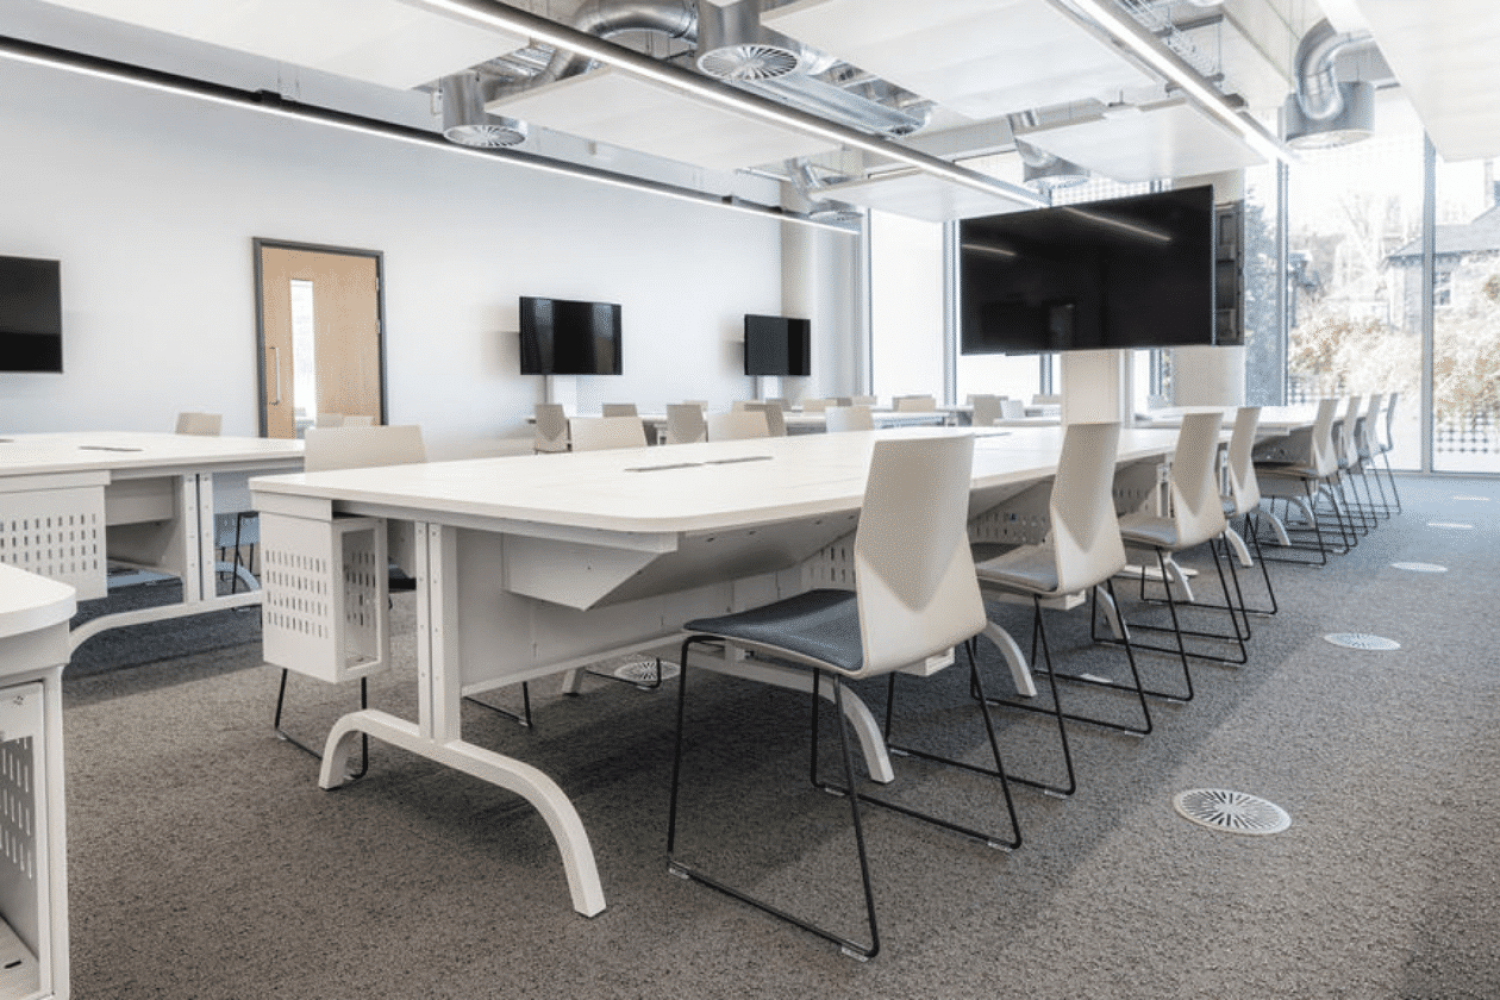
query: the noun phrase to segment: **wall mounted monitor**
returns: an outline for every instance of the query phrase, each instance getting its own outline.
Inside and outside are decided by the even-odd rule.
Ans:
[[[1215,210],[1211,185],[1152,194],[965,220],[960,226],[961,349],[964,354],[1037,352],[1214,344],[1215,333]]]
[[[60,281],[60,262],[52,260],[0,256],[0,371],[21,372],[59,372],[63,371]]]
[[[561,375],[617,375],[622,373],[622,329],[620,304],[578,301],[536,297],[520,297],[520,369],[522,374]]]
[[[759,376],[810,376],[810,321],[806,319],[746,314],[744,318],[744,370],[746,375]]]

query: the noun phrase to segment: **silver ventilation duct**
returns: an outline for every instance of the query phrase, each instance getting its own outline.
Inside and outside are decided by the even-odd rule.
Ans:
[[[1297,84],[1295,93],[1287,98],[1283,110],[1285,140],[1293,148],[1322,148],[1347,144],[1369,138],[1374,129],[1374,85],[1363,81],[1339,82],[1336,76],[1335,65],[1339,55],[1373,47],[1375,43],[1369,35],[1339,34],[1326,19],[1317,23],[1302,39],[1297,52]]]
[[[1087,182],[1092,176],[1087,168],[1037,148],[1017,137],[1015,141],[1016,150],[1023,162],[1023,183],[1028,187],[1039,192],[1074,186]]]
[[[525,140],[529,131],[526,123],[517,119],[489,115],[486,110],[481,80],[477,73],[469,72],[445,77],[441,83],[441,94],[443,118],[443,135],[450,141],[460,145],[485,148],[495,148],[513,146]]]
[[[824,197],[820,191],[829,181],[819,177],[809,161],[804,158],[785,162],[791,185],[807,206],[805,214],[811,219],[823,222],[846,223],[861,223],[865,213],[858,206]],[[839,181],[848,179],[840,177]]]
[[[699,29],[696,65],[705,74],[716,78],[737,81],[760,81],[777,78],[806,68],[803,47],[795,41],[761,25],[759,0],[739,0],[723,6],[705,2],[699,4],[698,25]]]

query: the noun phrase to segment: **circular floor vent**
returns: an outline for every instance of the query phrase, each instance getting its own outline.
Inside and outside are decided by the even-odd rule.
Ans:
[[[1443,573],[1448,571],[1447,567],[1437,564],[1418,562],[1397,562],[1390,565],[1394,568],[1410,572],[1431,573]]]
[[[1290,826],[1291,821],[1287,812],[1269,801],[1240,792],[1220,789],[1195,789],[1179,793],[1174,799],[1174,806],[1180,815],[1195,823],[1218,831],[1252,835],[1268,835],[1282,832]]]
[[[1473,524],[1433,521],[1435,522],[1427,522],[1428,527],[1443,529],[1449,529],[1468,530],[1473,528]]]
[[[1323,636],[1325,640],[1334,645],[1344,648],[1371,651],[1393,651],[1401,648],[1399,643],[1390,639],[1369,634],[1355,633],[1337,633]]]
[[[658,679],[657,665],[658,661],[654,658],[633,658],[616,667],[613,673],[616,678],[642,686],[653,686]],[[680,672],[679,666],[674,662],[663,660],[660,663],[660,678],[664,681],[676,677]]]

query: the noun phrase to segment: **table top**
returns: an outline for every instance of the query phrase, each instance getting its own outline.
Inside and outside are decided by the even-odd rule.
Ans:
[[[862,500],[869,461],[875,442],[883,439],[972,434],[976,437],[973,479],[976,490],[1039,480],[1054,475],[1064,435],[1063,427],[996,429],[914,427],[875,431],[714,442],[633,449],[492,458],[252,478],[250,486],[258,507],[264,498],[275,495],[329,500],[355,512],[410,512],[415,519],[441,520],[445,517],[526,522],[617,532],[655,533],[708,531],[857,510]],[[1123,428],[1119,452],[1121,462],[1165,455],[1176,445],[1176,429]]]
[[[0,638],[8,638],[39,630],[71,619],[76,610],[75,587],[24,571],[4,563],[0,563]]]
[[[216,466],[262,466],[297,465],[302,461],[303,444],[300,440],[186,435],[136,432],[104,431],[36,434],[0,435],[0,477],[53,473],[150,469],[197,468]]]

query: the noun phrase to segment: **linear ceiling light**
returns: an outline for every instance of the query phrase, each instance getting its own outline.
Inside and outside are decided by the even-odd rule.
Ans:
[[[1295,165],[1297,160],[1293,152],[1252,119],[1244,115],[1183,59],[1160,42],[1153,33],[1118,6],[1114,0],[1051,0],[1055,7],[1076,17],[1080,14],[1093,22],[1112,39],[1127,48],[1159,75],[1180,89],[1200,106],[1226,124],[1253,149],[1267,158]]]
[[[287,119],[315,123],[340,130],[397,141],[429,149],[499,161],[529,169],[671,198],[676,200],[814,227],[846,235],[858,235],[860,230],[730,196],[722,196],[505,148],[478,148],[455,144],[438,135],[421,129],[284,99],[278,95],[264,92],[256,93],[11,37],[0,35],[0,58],[129,85]]]
[[[531,13],[495,0],[402,0],[409,5],[496,29],[528,35],[533,41],[562,48],[693,97],[756,118],[895,161],[964,186],[1029,207],[1044,207],[1049,203],[1030,190],[985,175],[953,163],[768,100]]]

